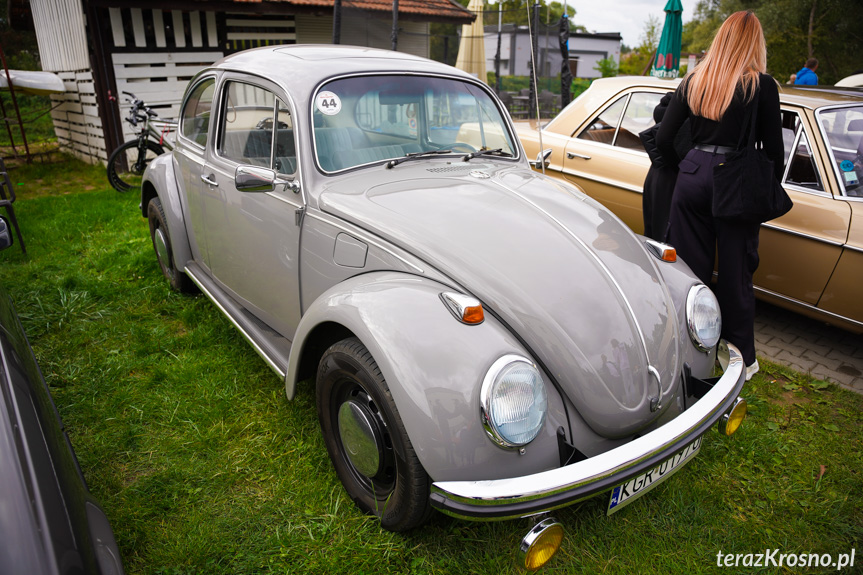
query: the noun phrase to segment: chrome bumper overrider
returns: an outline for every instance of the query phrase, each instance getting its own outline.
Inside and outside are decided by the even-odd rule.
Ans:
[[[729,343],[729,362],[723,375],[704,396],[676,418],[650,433],[612,450],[571,465],[531,475],[505,479],[478,481],[446,481],[433,483],[431,491],[431,505],[443,513],[456,517],[471,520],[499,520],[522,517],[556,509],[593,496],[648,471],[709,430],[733,404],[745,383],[745,367],[739,350]]]

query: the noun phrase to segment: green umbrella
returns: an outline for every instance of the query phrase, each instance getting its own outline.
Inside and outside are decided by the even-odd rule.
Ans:
[[[664,9],[666,16],[664,25],[651,72],[652,76],[663,78],[678,78],[679,72],[682,31],[682,13],[683,9],[681,0],[668,0]]]

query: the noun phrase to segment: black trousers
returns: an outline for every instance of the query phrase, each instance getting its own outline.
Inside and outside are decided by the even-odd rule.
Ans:
[[[718,258],[718,279],[714,291],[718,299],[722,316],[722,337],[739,348],[747,366],[756,360],[754,338],[755,299],[752,277],[759,264],[758,245],[760,225],[714,219],[712,215],[713,182],[712,175],[714,166],[724,161],[724,155],[692,149],[681,163],[672,201],[669,223],[669,242],[701,281],[710,287],[715,264]]]

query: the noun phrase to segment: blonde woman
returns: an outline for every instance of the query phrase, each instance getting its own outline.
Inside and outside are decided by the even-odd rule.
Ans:
[[[759,225],[732,222],[713,218],[711,210],[713,194],[713,168],[724,161],[726,155],[737,148],[744,130],[748,130],[748,119],[757,107],[755,141],[774,163],[776,177],[781,178],[784,154],[777,82],[766,73],[766,46],[761,24],[752,11],[733,13],[720,27],[703,61],[686,76],[672,99],[657,134],[656,143],[668,165],[679,164],[679,174],[673,194],[667,238],[682,258],[705,284],[710,286],[715,262],[718,255],[718,277],[715,289],[722,313],[722,336],[740,349],[747,368],[747,380],[758,371],[754,342],[755,301],[752,276],[758,265],[758,243]],[[690,119],[691,135],[696,147],[681,160],[674,152],[674,137],[686,119]]]

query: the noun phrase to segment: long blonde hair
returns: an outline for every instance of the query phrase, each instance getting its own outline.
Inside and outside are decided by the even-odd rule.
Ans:
[[[718,30],[704,59],[685,79],[686,98],[691,111],[696,115],[716,121],[720,120],[733,99],[736,87],[741,81],[747,100],[751,100],[759,83],[759,73],[766,73],[766,43],[760,22],[752,11],[740,11],[729,16]]]

